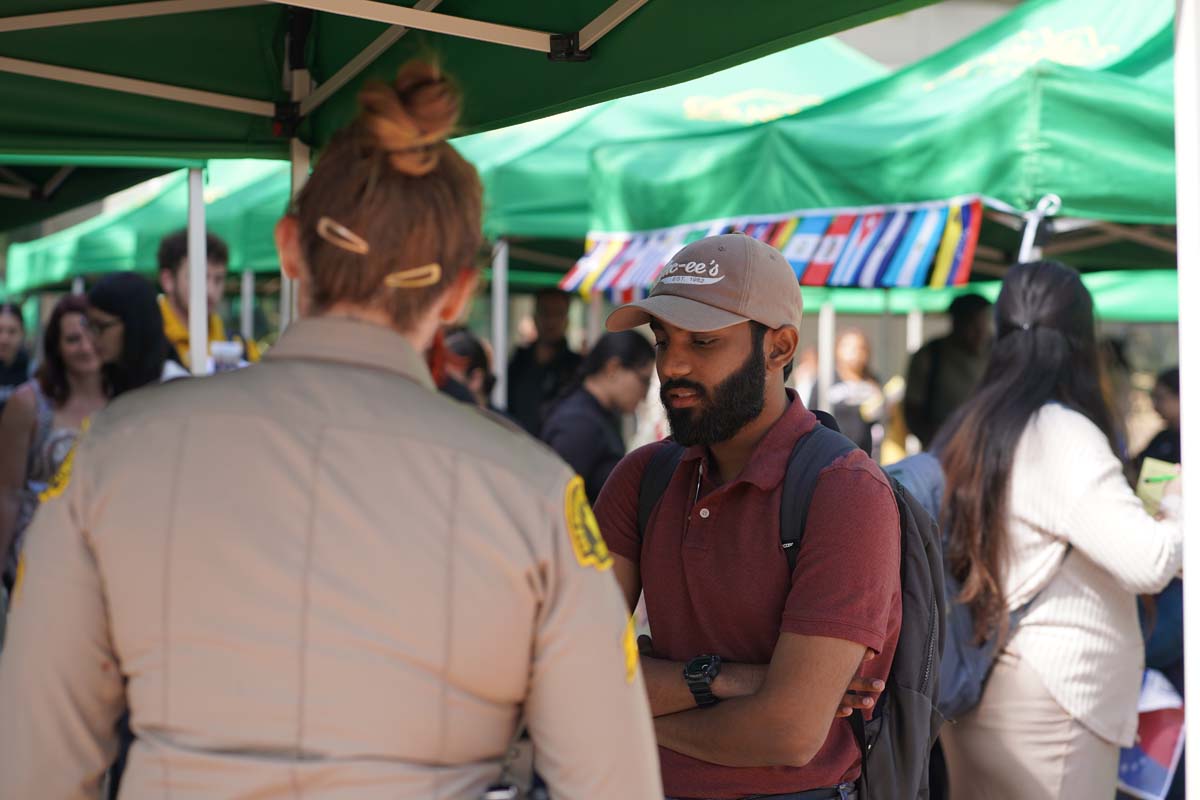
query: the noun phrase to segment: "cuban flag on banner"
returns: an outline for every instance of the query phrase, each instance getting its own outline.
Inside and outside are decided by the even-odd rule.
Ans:
[[[858,217],[854,214],[844,214],[835,217],[818,246],[817,251],[801,279],[801,284],[809,286],[823,286],[827,284],[832,270],[848,243],[850,234]]]
[[[1118,789],[1126,795],[1143,800],[1163,800],[1169,791],[1180,760],[1184,742],[1184,704],[1182,698],[1165,676],[1154,670],[1146,670],[1139,700],[1139,721],[1136,744],[1132,747],[1122,749],[1120,753],[1118,779]]]
[[[830,281],[830,286],[851,286],[857,284],[859,275],[863,268],[877,237],[882,231],[881,224],[884,218],[884,213],[869,213],[860,217],[851,233],[847,246],[833,271]]]

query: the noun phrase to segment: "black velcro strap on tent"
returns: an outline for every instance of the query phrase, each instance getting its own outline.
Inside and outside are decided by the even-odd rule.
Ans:
[[[638,500],[638,529],[639,537],[644,537],[649,521],[654,509],[665,492],[685,452],[685,448],[672,441],[665,441],[647,464],[640,484]]]
[[[787,557],[790,570],[794,571],[810,505],[821,471],[841,457],[857,449],[856,445],[838,431],[819,423],[797,442],[790,456],[784,482],[780,522],[781,543]]]

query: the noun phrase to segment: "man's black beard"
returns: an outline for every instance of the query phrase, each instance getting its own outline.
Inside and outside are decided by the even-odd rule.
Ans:
[[[708,446],[729,440],[745,426],[759,417],[765,406],[766,363],[761,342],[756,341],[750,354],[742,366],[713,389],[711,400],[705,387],[697,383],[681,379],[667,381],[661,386],[660,397],[664,405],[674,441],[684,446]],[[696,407],[679,409],[672,408],[668,401],[668,391],[678,389],[687,389],[696,392],[701,403]]]

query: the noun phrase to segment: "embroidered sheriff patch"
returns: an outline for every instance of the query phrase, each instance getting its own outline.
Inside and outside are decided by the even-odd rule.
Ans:
[[[625,658],[626,676],[626,682],[632,684],[636,677],[639,664],[639,653],[636,638],[634,619],[631,615],[625,628],[623,639],[623,646]]]
[[[567,485],[565,496],[565,510],[567,529],[575,556],[582,566],[591,566],[600,571],[608,570],[612,565],[612,557],[601,535],[596,518],[587,500],[584,482],[581,477],[575,476]]]

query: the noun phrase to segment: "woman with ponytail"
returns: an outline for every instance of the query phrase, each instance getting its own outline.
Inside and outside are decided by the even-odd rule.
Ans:
[[[645,399],[653,377],[655,357],[654,347],[646,337],[633,330],[603,334],[584,359],[574,382],[564,390],[563,397],[550,411],[540,437],[561,456],[584,480],[589,501],[594,503],[609,475],[626,453],[621,424],[622,415],[632,414]]]
[[[248,369],[126,394],[97,419],[76,450],[72,479],[37,518],[0,668],[0,772],[6,797],[93,797],[115,752],[114,721],[128,708],[134,737],[120,797],[476,798],[511,795],[489,786],[510,781],[506,756],[522,728],[530,731],[534,765],[556,798],[661,799],[655,741],[630,623],[581,482],[545,447],[438,393],[424,358],[440,328],[461,318],[477,281],[482,199],[478,174],[447,142],[459,119],[459,92],[435,67],[418,62],[402,69],[394,83],[364,88],[357,118],[333,137],[275,235],[283,271],[298,283],[299,315],[260,364]]]
[[[1077,272],[1056,262],[1018,264],[1009,271],[995,308],[997,337],[980,387],[943,430],[936,445],[947,479],[941,519],[948,536],[947,563],[964,588],[959,600],[970,607],[980,639],[998,631],[1003,645],[978,707],[942,730],[953,798],[1037,800],[1114,797],[1120,747],[1134,743],[1143,661],[1136,595],[1159,592],[1180,570],[1183,531],[1171,503],[1160,521],[1148,515],[1126,481],[1117,452],[1114,420],[1103,396],[1092,300]],[[1022,611],[1015,629],[1009,630],[1009,614]]]

